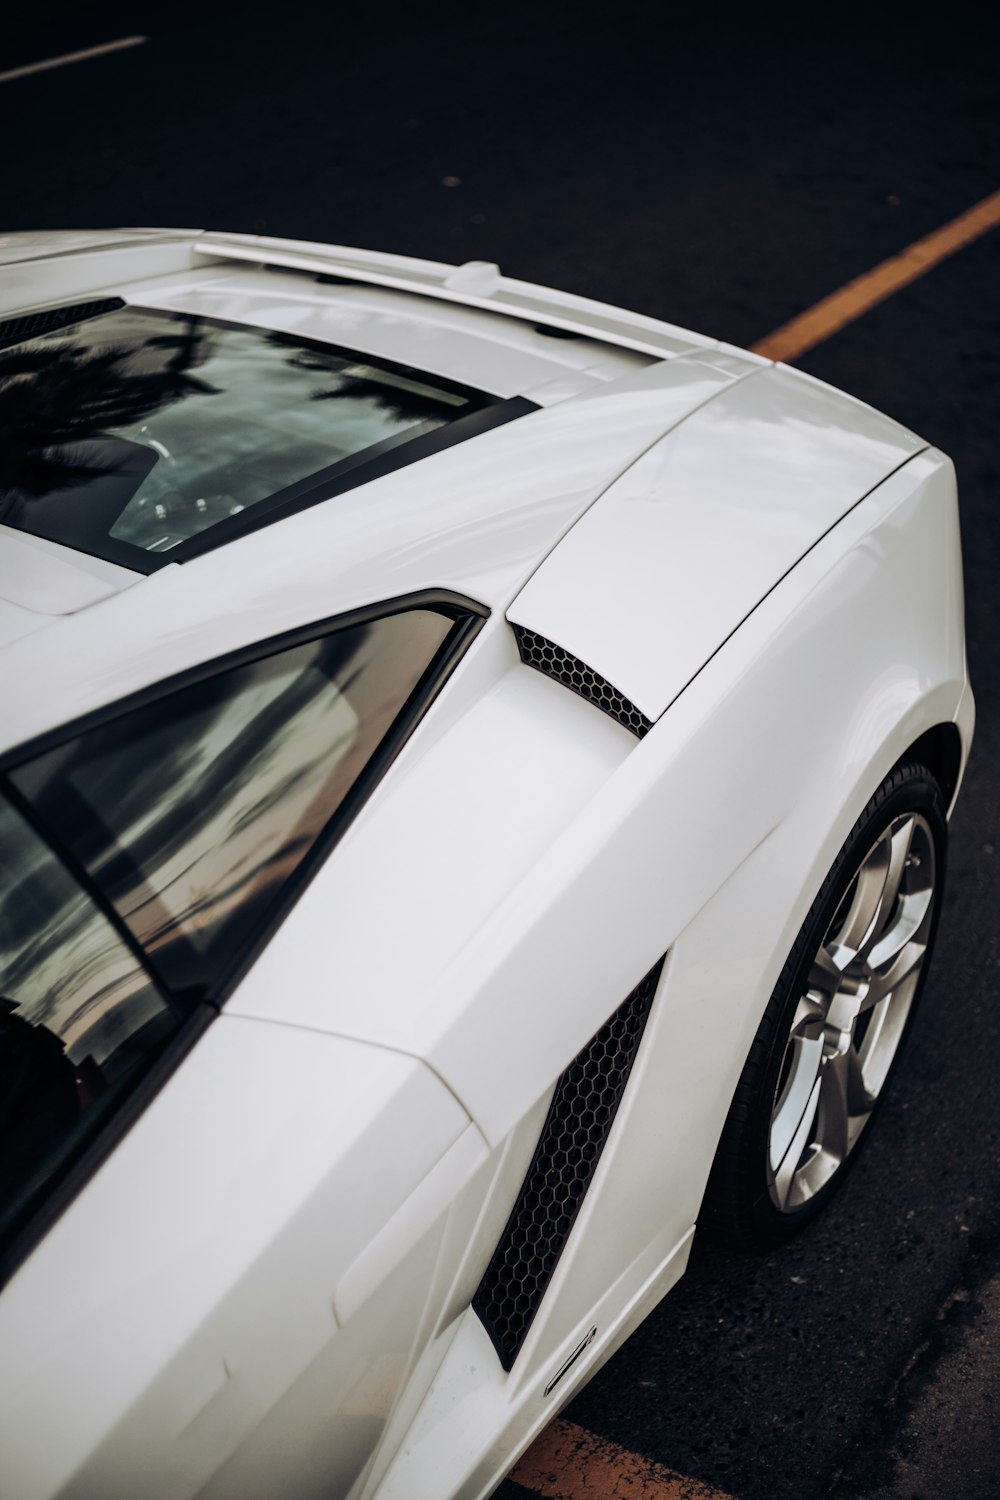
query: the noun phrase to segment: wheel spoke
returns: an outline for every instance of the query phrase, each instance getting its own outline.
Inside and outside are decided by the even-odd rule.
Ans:
[[[836,935],[836,950],[845,950],[852,955],[859,953],[874,927],[880,912],[891,862],[889,840],[884,835],[877,843],[859,869],[848,909]],[[842,963],[837,966],[843,968],[847,963]]]
[[[827,1005],[824,997],[810,989],[799,999],[789,1032],[789,1041],[798,1040],[811,1041],[818,1040],[821,1036]]]
[[[904,874],[909,859],[916,826],[915,819],[911,816],[892,831],[890,865],[886,882],[887,893],[891,901],[895,899],[902,887]]]
[[[820,995],[834,995],[843,980],[843,969],[839,966],[833,953],[825,945],[820,947],[813,961],[808,978],[809,990],[816,992]]]
[[[890,924],[895,925],[894,919],[915,829],[915,822],[912,816],[891,832],[889,843],[889,856],[883,886],[874,921],[858,949],[858,958],[869,960]]]
[[[786,1206],[803,1155],[811,1141],[813,1125],[816,1117],[821,1088],[821,1077],[816,1077],[812,1087],[807,1094],[804,1108],[798,1122],[777,1162],[773,1177],[773,1193],[780,1208]]]
[[[857,1132],[853,1127],[855,1119],[868,1113],[869,1103],[861,1075],[860,1063],[853,1047],[849,1045],[842,1050],[830,1056],[820,1074],[819,1120],[820,1124],[819,1141],[823,1151],[838,1162],[845,1159]]]
[[[771,1166],[776,1169],[785,1156],[791,1142],[799,1128],[818,1075],[823,1053],[823,1043],[821,1033],[810,1039],[798,1038],[789,1042],[784,1061],[785,1080],[773,1108],[770,1133],[769,1158]]]
[[[932,893],[929,889],[902,896],[896,906],[895,919],[889,927],[884,930],[868,955],[868,962],[873,970],[878,970],[902,951],[929,921]]]
[[[873,973],[866,997],[861,1007],[862,1011],[870,1010],[883,1001],[920,967],[926,952],[926,945],[918,941],[909,941],[889,965]]]
[[[872,1006],[871,1017],[860,1046],[857,1049],[859,1061],[866,1089],[874,1096],[878,1093],[881,1080],[874,1079],[870,1087],[867,1078],[867,1069],[874,1059],[877,1062],[881,1039],[887,1023],[891,1006],[886,1000]]]

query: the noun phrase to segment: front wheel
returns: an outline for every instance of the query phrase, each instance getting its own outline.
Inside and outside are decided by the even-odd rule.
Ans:
[[[842,1181],[887,1084],[921,989],[936,930],[947,840],[946,808],[940,786],[923,764],[903,763],[885,780],[856,822],[808,914],[774,990],[741,1077],[713,1165],[700,1222],[714,1238],[762,1249],[788,1238],[814,1216]]]

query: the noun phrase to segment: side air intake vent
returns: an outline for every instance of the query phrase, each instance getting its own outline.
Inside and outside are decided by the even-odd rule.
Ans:
[[[514,630],[522,660],[528,665],[556,679],[609,714],[641,739],[652,726],[652,722],[604,678],[589,668],[585,663],[537,633],[514,624]]]
[[[121,298],[114,297],[96,301],[42,310],[0,322],[0,348],[10,347],[45,334],[122,308],[126,305]]]
[[[664,960],[660,960],[560,1076],[535,1153],[511,1215],[472,1304],[491,1339],[505,1370],[510,1370],[528,1332],[594,1174],[634,1062]]]

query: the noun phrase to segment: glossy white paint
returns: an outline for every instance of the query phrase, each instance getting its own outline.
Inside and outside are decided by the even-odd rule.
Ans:
[[[407,1440],[379,1486],[350,1492],[349,1500],[435,1500],[444,1493],[456,1500],[486,1500],[518,1457],[581,1386],[590,1380],[685,1272],[694,1234],[691,1230],[680,1244],[668,1247],[663,1233],[612,1287],[606,1289],[585,1320],[548,1367],[526,1360],[522,1379],[504,1378],[497,1364],[489,1340],[474,1313],[464,1315]],[[544,1394],[546,1385],[593,1325],[600,1329],[600,1336],[547,1399]]]
[[[6,647],[15,640],[41,628],[48,623],[45,616],[0,598],[0,648]]]
[[[60,244],[58,234],[50,257],[39,253],[37,246],[29,249],[24,260],[9,258],[0,263],[0,316],[9,317],[27,309],[119,292],[129,281],[170,274],[190,267],[193,260],[192,237],[166,232],[162,235],[134,238],[130,234],[100,236],[95,246]]]
[[[35,631],[0,654],[6,747],[225,651],[381,598],[433,587],[459,590],[491,607],[491,618],[386,777],[205,1036],[0,1295],[0,1449],[11,1500],[176,1499],[483,1500],[510,1462],[683,1272],[713,1152],[749,1042],[800,922],[856,815],[887,771],[926,728],[955,721],[967,751],[974,713],[965,670],[956,496],[950,462],[865,407],[736,351],[700,346],[626,375],[605,350],[587,368],[560,355],[541,373],[528,329],[499,334],[496,315],[535,318],[533,295],[492,275],[351,252],[350,275],[391,289],[316,298],[316,318],[350,319],[372,339],[397,302],[406,328],[431,327],[442,360],[481,361],[493,341],[505,384],[544,373],[549,408],[214,552],[98,598],[132,579],[6,554],[16,617]],[[670,950],[629,1087],[592,1185],[520,1357],[506,1376],[469,1304],[516,1195],[560,1071],[664,951]],[[68,298],[117,266],[136,293],[296,320],[313,294],[305,282],[219,268],[183,237],[114,250],[65,244],[57,262],[13,269]],[[506,612],[584,656],[659,720],[641,743],[583,699],[520,664]],[[241,257],[343,265],[344,252],[238,238]],[[397,287],[409,278],[421,298],[482,303],[482,312],[419,315]],[[591,1326],[596,1339],[549,1398],[544,1389]],[[617,341],[671,340],[615,313]],[[544,293],[551,321],[584,316],[580,300]]]
[[[216,1022],[96,1177],[89,1183],[0,1297],[0,1443],[7,1496],[48,1496],[72,1481],[71,1493],[169,1495],[201,1492],[202,1487],[317,1360],[346,1397],[366,1364],[400,1380],[423,1314],[421,1295],[452,1200],[486,1158],[486,1147],[455,1100],[425,1067],[412,1059],[288,1027],[271,1027],[228,1016]],[[380,1293],[401,1303],[378,1335],[367,1325],[363,1353],[342,1338],[373,1289],[365,1264],[369,1253],[377,1257]],[[413,1213],[413,1191],[421,1191],[414,1242],[399,1236],[398,1214]]]
[[[231,1012],[364,1036],[375,1043],[418,1054],[430,1048],[435,1008],[457,1016],[472,1004],[476,984],[462,997],[454,979],[471,947],[492,969],[504,955],[487,937],[498,912],[569,828],[588,818],[595,800],[637,751],[635,738],[610,718],[521,664],[509,629],[497,618],[486,627],[437,713],[420,728],[397,763],[398,775],[382,784],[337,853],[299,902],[302,931],[297,940],[290,925],[278,933],[227,1004]],[[514,1114],[490,1136],[494,1144],[578,1049],[566,1038],[565,981],[555,947],[532,985],[535,1013],[526,1049],[519,1002],[512,996],[502,1003],[496,1027],[512,1023],[501,1055],[518,1075],[527,1074],[526,1091],[514,1083]],[[317,947],[331,912],[351,911],[333,975],[319,964]],[[389,912],[394,942],[371,942]],[[378,869],[378,897],[365,890]],[[630,983],[604,1011],[601,1020],[631,988]],[[488,1048],[481,1057],[487,1072],[494,1064]],[[505,1092],[510,1081],[497,1074],[496,1088]],[[546,1077],[554,1054],[562,1059]],[[516,1050],[529,1054],[513,1064]]]
[[[585,338],[563,340],[541,334],[531,324],[489,312],[357,283],[337,286],[240,267],[236,271],[210,266],[196,275],[187,274],[130,285],[127,300],[145,306],[168,308],[275,330],[396,361],[504,397],[529,393],[572,371],[581,389],[617,378],[651,364],[650,357]]]
[[[951,466],[932,451],[918,456],[847,515],[771,593],[641,743],[548,679],[515,666],[495,687],[499,652],[514,657],[500,621],[491,621],[434,720],[414,737],[396,769],[299,905],[302,920],[278,933],[228,1005],[236,1012],[332,1030],[424,1056],[495,1143],[746,859],[806,809],[827,826],[806,839],[767,899],[775,914],[797,926],[819,882],[810,872],[828,868],[847,828],[892,763],[926,727],[956,718],[965,684],[957,524]],[[322,979],[323,912],[351,913],[339,944],[336,994]],[[397,948],[377,941],[388,910],[405,939]],[[368,899],[366,871],[379,870],[380,902]],[[711,1068],[720,1046],[705,1039]],[[809,726],[810,754],[802,754],[804,726]],[[493,767],[484,797],[483,765]]]
[[[650,953],[670,943],[668,963],[622,1114],[518,1367],[505,1380],[488,1360],[472,1318],[464,1325],[388,1478],[385,1497],[430,1500],[435,1484],[463,1500],[486,1496],[511,1458],[606,1357],[680,1273],[725,1112],[761,1013],[801,921],[852,822],[874,787],[926,726],[953,718],[971,735],[971,699],[964,675],[954,482],[950,463],[932,450],[911,461],[850,514],[769,597],[621,767],[578,824],[580,839],[566,838],[524,881],[520,933],[535,924],[523,964],[511,929],[479,935],[496,960],[479,1015],[503,1013],[503,1026],[476,1037],[490,1067],[475,1070],[481,1098],[501,1107],[531,1061],[504,1046],[504,1036],[530,1034],[543,1045],[544,954],[559,953],[559,979],[584,1035],[598,1024],[597,1005],[587,1017],[592,972],[600,966],[604,1008],[633,983]],[[543,1386],[590,1325],[599,1333],[580,1368],[546,1401]],[[609,839],[595,853],[589,831],[603,824]],[[631,818],[616,797],[631,783]],[[810,755],[803,756],[800,725],[808,725]],[[565,898],[553,894],[563,871]]]
[[[718,347],[718,341],[645,315],[628,312],[596,301],[502,276],[496,266],[473,262],[458,266],[390,254],[253,235],[207,233],[200,230],[133,230],[11,234],[0,237],[0,314],[105,289],[120,290],[130,283],[175,272],[224,265],[267,266],[318,275],[331,275],[438,303],[485,310],[493,317],[562,329],[661,360],[700,348]]]
[[[587,662],[654,721],[781,576],[855,503],[926,444],[876,411],[788,368],[770,368],[724,392],[647,451],[597,502],[535,573],[508,611],[508,618],[540,633]]]
[[[422,296],[490,310],[501,315],[595,335],[609,342],[663,359],[700,347],[712,347],[714,341],[685,329],[589,299],[501,276],[497,266],[475,262],[457,267],[410,257],[254,235],[210,234],[198,239],[196,257],[268,264],[318,273],[329,273]]]
[[[0,524],[0,649],[50,623],[53,617],[72,615],[139,581],[141,575],[41,538]]]
[[[23,609],[46,615],[72,614],[138,582],[141,575],[102,560],[0,524],[0,598]]]
[[[23,263],[32,260],[49,260],[104,248],[126,250],[133,246],[192,237],[201,231],[138,229],[116,230],[44,231],[10,232],[0,234],[0,265]]]

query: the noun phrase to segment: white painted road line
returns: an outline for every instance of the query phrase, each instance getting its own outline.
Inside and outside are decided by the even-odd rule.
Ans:
[[[144,36],[130,36],[85,49],[0,72],[0,83],[5,83],[31,75],[134,47],[149,40]]]

